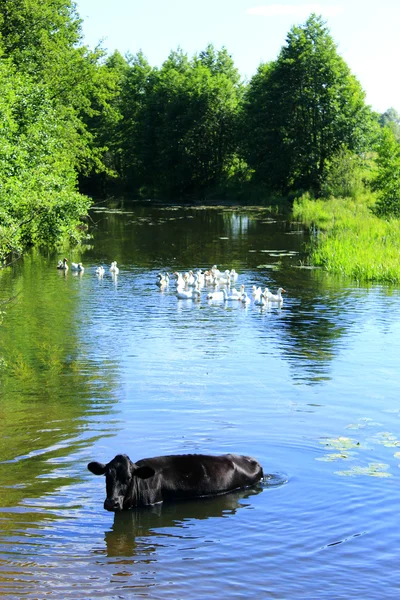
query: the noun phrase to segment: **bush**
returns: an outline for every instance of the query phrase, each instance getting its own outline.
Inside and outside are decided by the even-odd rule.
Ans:
[[[344,147],[330,160],[326,163],[324,176],[324,180],[321,187],[321,195],[324,197],[348,197],[355,198],[361,194],[365,187],[364,183],[366,172],[366,165],[359,156]]]
[[[73,132],[67,122],[54,107],[48,93],[40,84],[33,83],[28,76],[16,73],[4,60],[0,64],[0,120],[2,124],[0,131],[0,259],[11,253],[20,253],[29,245],[50,245],[63,239],[78,239],[83,236],[79,228],[80,218],[87,213],[90,203],[89,199],[76,192],[75,158],[70,149],[70,142]]]
[[[373,210],[374,214],[380,217],[400,217],[400,146],[391,128],[385,127],[382,131],[381,139],[378,148],[378,155],[376,160],[377,168],[376,174],[372,183],[372,187],[377,193],[377,201]]]

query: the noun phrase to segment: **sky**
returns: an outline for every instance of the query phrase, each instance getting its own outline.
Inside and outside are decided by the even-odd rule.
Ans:
[[[382,113],[392,106],[400,113],[400,0],[343,0],[339,2],[322,0],[318,3],[306,3],[299,0],[265,3],[260,0],[75,0],[78,13],[81,18],[85,44],[92,48],[100,43],[110,53],[117,49],[122,55],[142,51],[152,66],[160,66],[167,58],[170,52],[179,47],[191,57],[211,43],[217,50],[225,46],[244,80],[248,80],[254,75],[260,63],[276,59],[292,26],[304,24],[311,13],[322,15],[341,55],[366,92],[366,102],[375,110]]]

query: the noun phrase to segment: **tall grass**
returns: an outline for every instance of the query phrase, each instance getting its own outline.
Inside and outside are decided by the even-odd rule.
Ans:
[[[370,209],[374,202],[373,195],[364,195],[355,199],[345,198],[334,198],[327,200],[312,200],[307,195],[295,201],[293,208],[293,216],[310,227],[312,234],[312,240],[310,246],[310,261],[312,265],[320,266],[330,273],[346,276],[359,281],[395,283],[400,282],[400,219],[383,220],[373,215]]]

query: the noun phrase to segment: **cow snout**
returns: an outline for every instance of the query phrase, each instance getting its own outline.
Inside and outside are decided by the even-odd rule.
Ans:
[[[104,503],[104,509],[108,511],[114,512],[123,510],[122,509],[122,500],[121,500],[117,498],[107,498]]]

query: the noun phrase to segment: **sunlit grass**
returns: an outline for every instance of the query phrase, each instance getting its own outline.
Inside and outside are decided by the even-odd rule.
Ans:
[[[373,215],[370,209],[374,200],[372,196],[368,195],[355,199],[338,198],[327,200],[313,200],[305,196],[295,202],[293,209],[293,216],[310,227],[313,235],[310,250],[310,261],[312,265],[320,266],[330,273],[346,276],[361,281],[395,283],[400,281],[400,219],[383,220]]]

